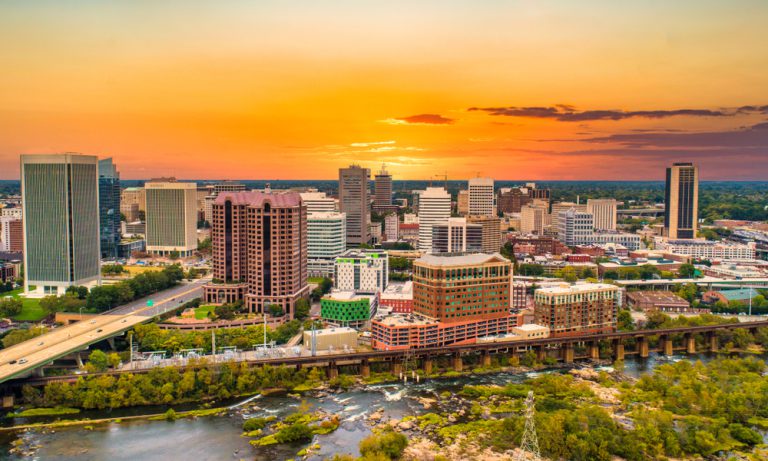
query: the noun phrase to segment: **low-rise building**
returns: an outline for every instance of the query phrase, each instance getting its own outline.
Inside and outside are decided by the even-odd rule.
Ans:
[[[371,318],[376,314],[379,303],[379,298],[377,294],[361,294],[350,291],[333,291],[321,299],[321,318],[330,324],[354,328],[363,328],[367,326]]]
[[[390,283],[384,292],[381,293],[379,306],[390,308],[392,312],[401,314],[406,313],[411,313],[413,310],[413,285],[411,281],[408,281],[404,283]]]
[[[306,329],[303,333],[303,344],[306,350],[325,351],[336,351],[348,349],[355,349],[358,345],[358,332],[352,328],[346,327],[337,327],[335,328],[328,328],[311,331]]]
[[[717,260],[718,259],[755,259],[756,245],[754,242],[742,244],[727,242],[719,242],[700,239],[682,239],[674,240],[663,238],[655,238],[655,248],[673,253],[690,256],[697,259]]]
[[[627,303],[630,307],[647,312],[659,311],[669,313],[693,313],[708,312],[708,310],[692,308],[688,301],[674,293],[669,291],[647,291],[634,291],[626,293],[626,297]]]

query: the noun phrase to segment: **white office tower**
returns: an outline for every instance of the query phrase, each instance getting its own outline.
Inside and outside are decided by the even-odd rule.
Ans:
[[[520,219],[520,232],[523,234],[529,234],[544,235],[544,229],[548,226],[550,217],[547,211],[546,207],[529,204],[521,208]]]
[[[190,257],[197,249],[197,183],[178,182],[173,178],[164,178],[150,181],[145,184],[146,194],[146,247],[148,252],[160,256],[167,256]]]
[[[325,192],[302,192],[300,195],[303,203],[306,205],[308,214],[317,213],[321,213],[338,212],[338,203],[336,199],[327,196]]]
[[[25,291],[31,296],[62,295],[69,286],[91,285],[98,284],[100,279],[100,251],[98,189],[98,160],[96,156],[73,154],[57,154],[53,155],[21,155],[21,185],[23,208]],[[35,291],[29,291],[34,285]]]
[[[496,212],[494,186],[494,180],[491,178],[473,178],[468,180],[468,214],[482,216],[495,216]]]
[[[615,199],[589,199],[587,202],[587,212],[592,214],[594,219],[594,228],[597,230],[616,230],[617,218],[617,203]]]
[[[419,233],[418,250],[424,252],[431,252],[432,248],[432,226],[436,224],[443,224],[447,222],[451,215],[451,196],[443,187],[429,187],[420,194],[418,219],[419,217]]]
[[[387,252],[379,250],[370,250],[350,249],[335,259],[334,287],[338,290],[366,293],[379,293],[384,291],[388,285],[389,267],[389,258]]]
[[[334,270],[335,258],[346,251],[346,217],[344,213],[332,212],[318,212],[307,215],[307,242],[308,274],[312,277],[332,277]]]
[[[566,211],[560,211],[558,219],[559,224],[558,235],[558,239],[566,245],[569,246],[584,244],[589,241],[594,232],[593,221],[593,217],[591,213],[582,212],[572,208]]]

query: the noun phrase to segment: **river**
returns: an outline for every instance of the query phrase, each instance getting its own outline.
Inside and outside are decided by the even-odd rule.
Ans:
[[[359,454],[357,448],[359,441],[371,434],[371,428],[367,421],[369,415],[381,408],[386,417],[400,419],[408,415],[417,415],[427,412],[418,400],[423,397],[434,398],[442,392],[456,392],[466,384],[501,384],[523,381],[532,374],[499,372],[492,374],[463,376],[459,378],[430,380],[420,383],[371,385],[360,389],[318,397],[306,396],[301,399],[285,395],[260,396],[241,406],[235,401],[229,415],[165,421],[128,420],[117,423],[94,425],[92,430],[79,427],[31,430],[20,434],[4,433],[0,439],[0,460],[30,459],[9,453],[12,441],[20,436],[31,444],[41,446],[32,459],[49,460],[114,460],[167,460],[190,456],[195,461],[253,459],[260,461],[278,461],[295,457],[296,453],[309,444],[281,445],[255,448],[249,445],[249,439],[241,437],[243,420],[247,416],[284,416],[296,411],[303,400],[311,406],[339,416],[342,422],[338,430],[329,434],[316,436],[312,443],[317,443],[322,448],[309,459],[319,461],[338,453]],[[645,360],[627,357],[624,373],[636,377],[651,371],[661,363],[680,360],[711,360],[712,355],[700,354],[693,356],[674,356],[669,359],[660,359],[655,355]],[[109,412],[84,412],[71,418],[107,418],[160,411],[157,407],[139,409],[126,409]],[[6,426],[12,421],[4,420]]]

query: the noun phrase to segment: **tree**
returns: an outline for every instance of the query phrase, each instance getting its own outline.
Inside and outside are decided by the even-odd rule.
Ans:
[[[310,305],[309,301],[305,298],[300,298],[296,303],[294,309],[294,317],[299,320],[302,320],[309,316],[310,310]]]
[[[687,264],[687,263],[681,265],[678,270],[678,275],[682,278],[693,278],[695,273],[695,267],[691,264]]]
[[[380,434],[374,434],[362,440],[359,445],[360,454],[364,457],[374,457],[378,455],[384,455],[387,459],[396,460],[400,458],[408,444],[408,440],[406,436],[390,429]]]
[[[169,258],[172,260],[176,260],[180,257],[180,253],[178,251],[174,250],[169,253]]]
[[[220,318],[226,320],[230,320],[234,319],[236,314],[235,307],[231,304],[223,304],[216,307],[214,310],[215,315]]]
[[[23,307],[23,303],[20,299],[14,298],[6,298],[4,299],[0,299],[0,316],[5,317],[13,317],[19,315],[22,311]]]
[[[106,353],[98,349],[93,350],[89,356],[88,363],[94,370],[98,371],[102,371],[106,370],[109,366],[109,359]]]
[[[281,305],[275,304],[270,304],[268,307],[268,311],[272,317],[279,317],[284,315],[285,313]]]
[[[13,330],[6,335],[2,340],[3,346],[7,348],[46,333],[48,330],[45,328],[31,328],[27,330],[21,329]]]
[[[635,323],[633,319],[629,310],[623,309],[619,311],[617,319],[617,326],[618,330],[623,331],[631,331],[635,330]]]

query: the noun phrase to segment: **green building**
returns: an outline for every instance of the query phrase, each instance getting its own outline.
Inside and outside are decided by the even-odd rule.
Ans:
[[[364,295],[349,291],[334,291],[321,299],[321,318],[328,323],[355,328],[363,328],[375,314],[378,306],[378,297],[375,295]]]

